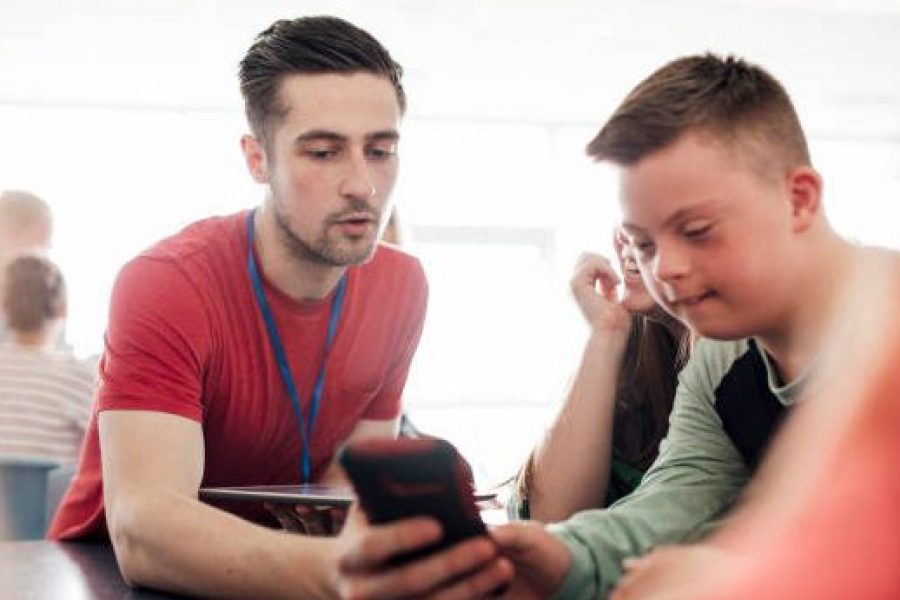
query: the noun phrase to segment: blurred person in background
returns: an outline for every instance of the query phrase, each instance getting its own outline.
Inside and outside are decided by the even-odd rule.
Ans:
[[[50,248],[53,229],[53,220],[50,208],[44,200],[29,191],[8,190],[0,193],[0,290],[3,290],[6,267],[11,261],[23,254],[45,256]],[[8,334],[4,320],[0,317],[0,341],[5,340]]]
[[[391,212],[391,213],[381,237],[382,241],[399,247],[404,245],[404,236],[402,235],[396,207]]]
[[[0,457],[43,458],[54,460],[62,464],[74,462],[77,458],[89,418],[94,392],[94,373],[88,364],[77,359],[69,352],[57,349],[55,343],[66,316],[66,292],[64,280],[58,268],[47,259],[36,256],[21,256],[12,261],[4,271],[5,284],[2,293],[2,312],[9,330],[9,338],[0,345]]]

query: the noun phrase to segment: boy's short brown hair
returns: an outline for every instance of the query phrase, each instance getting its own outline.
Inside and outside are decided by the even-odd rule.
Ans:
[[[711,53],[676,59],[657,70],[633,89],[586,148],[587,154],[598,161],[609,161],[624,166],[633,165],[646,156],[667,147],[688,132],[706,135],[730,147],[739,149],[749,158],[751,166],[765,176],[810,163],[806,139],[790,98],[779,82],[762,68],[732,56],[721,58]]]
[[[2,301],[3,310],[9,327],[15,331],[30,332],[39,330],[48,322],[59,316],[65,303],[66,294],[64,281],[60,271],[53,263],[46,259],[34,256],[24,256],[16,259],[7,266]]]

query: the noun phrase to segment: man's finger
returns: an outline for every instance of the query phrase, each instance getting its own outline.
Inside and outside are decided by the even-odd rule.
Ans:
[[[440,525],[436,520],[428,518],[415,518],[396,523],[371,527],[360,541],[350,546],[340,559],[339,569],[345,573],[364,572],[382,565],[392,556],[420,548],[436,542],[441,538],[442,533]]]
[[[306,534],[306,531],[303,525],[294,516],[289,509],[281,505],[265,502],[264,506],[276,519],[283,530],[294,533]]]
[[[464,600],[479,599],[493,596],[500,590],[508,586],[514,577],[514,567],[508,559],[498,558],[471,576],[466,577],[435,593],[432,600]]]
[[[328,510],[331,523],[331,534],[334,535],[338,534],[343,527],[348,515],[348,512],[346,508],[338,507],[333,507]]]
[[[455,593],[464,593],[483,586],[487,588],[480,595],[487,594],[490,590],[489,583],[496,581],[499,586],[504,580],[503,571],[489,572],[479,579],[478,574],[497,558],[496,548],[487,538],[481,538],[462,542],[448,549],[398,567],[385,570],[376,574],[360,577],[352,584],[351,596],[363,600],[391,600],[398,598],[433,596],[445,586],[451,583],[456,586],[463,582],[463,577],[471,574],[476,577],[477,584],[465,584],[457,588]]]
[[[326,522],[329,516],[313,509],[302,513],[297,512],[297,519],[302,523],[306,530],[307,534],[317,536],[322,536],[330,534],[330,522]]]

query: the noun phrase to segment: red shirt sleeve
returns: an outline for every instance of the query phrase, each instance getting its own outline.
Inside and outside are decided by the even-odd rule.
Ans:
[[[200,294],[173,261],[139,256],[122,269],[113,290],[106,341],[106,350],[100,373],[99,410],[151,410],[175,414],[200,422],[203,413],[202,400],[203,367],[208,354],[209,332],[207,313]]]

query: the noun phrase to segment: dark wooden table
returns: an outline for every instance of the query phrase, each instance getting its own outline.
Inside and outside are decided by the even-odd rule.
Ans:
[[[64,543],[45,541],[25,541],[21,542],[0,542],[0,600],[61,600],[128,599],[141,600],[182,598],[177,596],[144,590],[132,590],[126,585],[119,572],[111,546],[107,544],[81,543]]]

